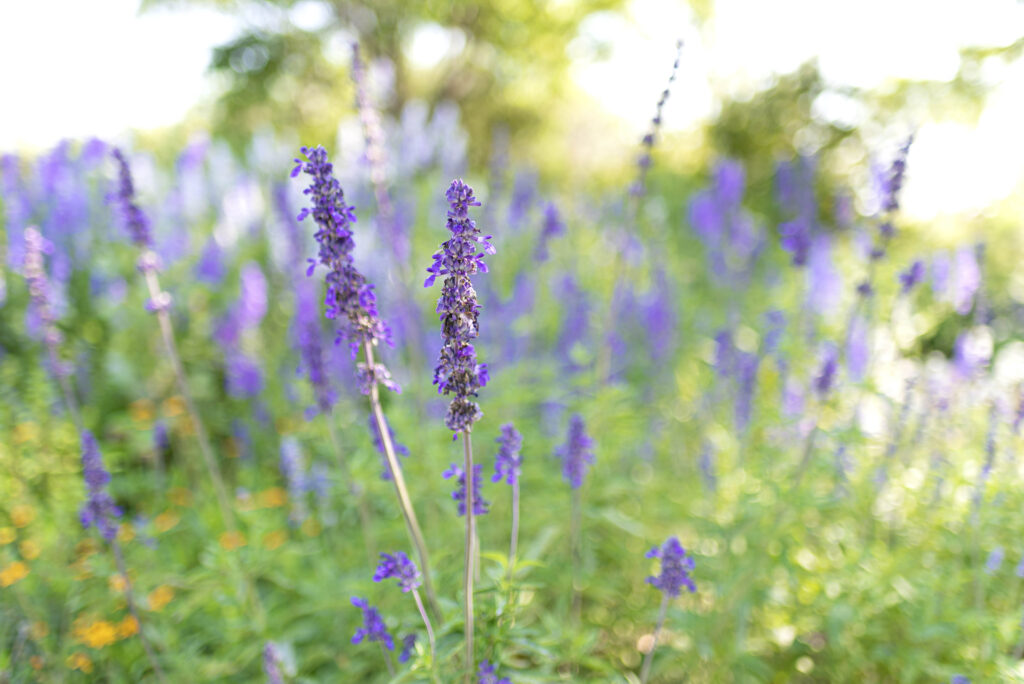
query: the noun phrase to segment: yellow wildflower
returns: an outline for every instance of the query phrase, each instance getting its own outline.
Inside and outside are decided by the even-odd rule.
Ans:
[[[81,652],[76,652],[67,658],[66,663],[69,668],[73,670],[79,670],[85,673],[92,673],[93,669],[93,665],[92,662],[87,655]]]
[[[140,399],[130,404],[130,412],[134,420],[138,422],[146,422],[152,420],[155,408],[153,402],[147,399]]]
[[[156,516],[153,521],[156,528],[161,533],[166,532],[176,526],[180,520],[180,516],[173,511],[167,511]]]
[[[192,500],[191,491],[181,487],[176,487],[169,492],[169,497],[174,504],[181,507],[186,507],[190,505]]]
[[[29,633],[32,639],[38,641],[44,639],[49,633],[48,624],[43,621],[35,621],[31,624]]]
[[[228,551],[231,551],[237,549],[246,545],[246,540],[242,533],[235,531],[230,531],[220,534],[219,541],[221,547]]]
[[[23,528],[33,521],[35,517],[35,510],[30,506],[22,504],[13,507],[10,513],[12,522],[16,528]]]
[[[22,444],[36,439],[38,435],[38,426],[33,422],[24,422],[17,424],[14,428],[14,440],[16,444]]]
[[[171,601],[174,596],[174,592],[173,588],[167,585],[160,585],[148,594],[148,601],[150,610],[157,612],[161,611],[164,606]]]
[[[185,400],[180,396],[176,395],[164,400],[162,407],[163,413],[168,417],[173,418],[185,413],[186,407]]]
[[[133,616],[129,615],[123,618],[121,622],[117,624],[117,634],[122,640],[135,635],[139,633],[139,623]]]
[[[126,522],[120,525],[117,532],[117,537],[120,542],[127,543],[132,541],[135,537],[135,532],[134,528],[131,524]]]
[[[273,487],[258,493],[259,504],[264,507],[271,508],[283,506],[287,503],[287,493],[282,487]]]
[[[275,550],[287,541],[287,533],[282,530],[275,530],[264,535],[262,541],[264,547],[269,550]]]
[[[22,557],[27,560],[35,560],[40,554],[40,547],[38,543],[32,540],[24,540],[19,545],[19,549]]]
[[[17,535],[13,527],[6,526],[4,527],[0,527],[0,546],[8,544],[12,542],[16,539]]]
[[[91,623],[84,627],[73,630],[73,637],[78,641],[91,648],[97,649],[101,649],[117,640],[117,628],[111,622],[104,620],[101,620]]]
[[[315,518],[309,517],[301,525],[300,529],[307,537],[314,537],[319,535],[322,529],[320,524]]]
[[[6,566],[3,570],[0,570],[0,586],[4,587],[8,587],[21,580],[29,574],[29,568],[23,561],[14,561]]]
[[[123,593],[127,586],[127,582],[124,576],[120,574],[114,574],[109,577],[108,584],[111,591],[117,593]]]

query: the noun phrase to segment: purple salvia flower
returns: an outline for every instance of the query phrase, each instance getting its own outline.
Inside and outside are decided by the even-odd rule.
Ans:
[[[981,271],[977,259],[975,249],[969,245],[958,249],[954,257],[953,268],[953,282],[952,301],[955,311],[962,316],[970,312],[974,302],[975,296],[981,286]]]
[[[402,591],[406,593],[415,590],[421,584],[421,576],[414,562],[402,551],[398,551],[394,554],[380,553],[381,560],[372,579],[377,582],[390,578],[397,579]]]
[[[523,171],[516,174],[515,180],[508,208],[508,226],[515,231],[520,228],[532,208],[537,187],[537,178],[536,173]]]
[[[97,443],[91,432],[83,430],[81,435],[83,476],[88,492],[88,498],[80,512],[80,520],[84,529],[95,526],[103,538],[110,541],[116,537],[118,527],[117,521],[122,515],[121,509],[116,505],[106,489],[111,479],[110,473],[105,469]]]
[[[837,309],[842,292],[842,277],[834,264],[832,256],[832,238],[826,234],[821,234],[812,238],[807,261],[807,286],[808,290],[807,299],[810,308],[820,314],[824,314]]]
[[[228,357],[225,370],[225,388],[229,396],[236,398],[252,398],[258,396],[263,388],[263,374],[259,365],[242,352],[233,352]]]
[[[987,559],[985,569],[986,574],[994,574],[1001,566],[1005,556],[1004,548],[1001,546],[997,546],[992,550]]]
[[[681,590],[684,586],[692,593],[696,591],[696,587],[690,576],[695,566],[694,559],[686,551],[677,538],[673,536],[667,539],[661,547],[654,547],[646,554],[646,558],[661,558],[661,573],[657,576],[649,576],[646,581],[670,597],[680,596]]]
[[[563,461],[563,476],[570,484],[572,489],[577,489],[582,485],[587,465],[592,465],[596,459],[592,451],[593,443],[590,437],[586,434],[584,421],[580,415],[574,414],[570,420],[567,442],[556,450],[556,455]]]
[[[292,524],[297,524],[301,522],[308,516],[304,503],[304,495],[309,485],[305,461],[298,441],[292,436],[281,439],[279,469],[286,482],[291,508],[289,519]]]
[[[913,262],[907,269],[899,274],[899,279],[901,286],[901,294],[908,294],[912,289],[924,279],[925,273],[925,265],[923,261],[919,259]]]
[[[160,452],[164,452],[170,449],[171,444],[166,423],[162,419],[155,422],[153,432],[153,438],[154,448]]]
[[[705,442],[698,458],[698,465],[700,469],[703,482],[709,492],[714,492],[717,488],[717,477],[715,473],[714,447],[709,443]]]
[[[241,290],[235,314],[235,324],[244,329],[250,329],[258,326],[267,312],[267,281],[259,265],[254,262],[249,262],[242,267],[240,276],[241,282]]]
[[[862,315],[857,314],[851,320],[848,334],[846,355],[847,371],[854,382],[860,382],[866,374],[870,355],[869,329],[867,322]]]
[[[971,680],[967,677],[963,675],[958,675],[953,676],[950,681],[950,684],[971,684]]]
[[[545,206],[544,211],[544,218],[541,232],[536,250],[535,257],[536,261],[544,261],[548,259],[548,244],[553,238],[563,234],[566,230],[566,226],[562,220],[556,205],[552,202],[548,202]]]
[[[263,651],[263,669],[267,679],[267,684],[284,684],[283,675],[281,669],[281,657],[277,645],[271,641],[266,641]]]
[[[824,399],[829,393],[834,385],[838,369],[838,351],[835,345],[827,341],[823,346],[822,350],[821,361],[818,374],[814,380],[814,388],[820,399]]]
[[[351,640],[352,644],[357,644],[366,639],[371,642],[380,642],[389,650],[394,650],[394,642],[380,614],[375,607],[370,606],[366,600],[358,597],[351,597],[352,605],[361,609],[363,613],[363,626],[358,629]]]
[[[437,307],[441,319],[443,344],[433,378],[439,392],[455,395],[449,407],[444,424],[458,437],[458,432],[467,431],[482,415],[478,405],[469,398],[477,396],[478,390],[486,385],[488,378],[486,364],[477,364],[476,353],[472,342],[479,334],[478,321],[479,305],[470,277],[479,272],[487,273],[484,254],[494,254],[495,250],[489,241],[492,236],[483,236],[473,220],[468,215],[469,206],[480,206],[473,194],[473,190],[460,179],[455,179],[445,195],[450,205],[446,226],[453,236],[433,256],[433,263],[427,270],[430,275],[425,282],[425,287],[430,287],[438,276],[446,275]]]
[[[402,638],[402,650],[398,658],[398,663],[405,663],[410,659],[417,641],[417,634],[411,633]]]
[[[337,397],[337,393],[330,387],[328,374],[326,370],[322,342],[321,331],[314,294],[310,288],[304,287],[305,283],[301,282],[296,291],[295,331],[296,345],[299,350],[301,362],[300,371],[304,369],[312,386],[318,410],[324,414],[329,413]]]
[[[669,97],[672,85],[676,79],[680,61],[683,44],[681,40],[676,43],[676,53],[668,83],[657,102],[655,115],[651,122],[651,127],[641,140],[643,151],[637,163],[640,174],[630,190],[630,194],[636,197],[642,197],[646,192],[646,179],[648,171],[652,164],[652,151],[662,123],[662,115],[664,107]]]
[[[931,267],[930,271],[933,293],[938,297],[944,299],[947,295],[951,277],[952,263],[948,254],[943,252],[932,255]]]
[[[215,239],[210,238],[203,249],[196,267],[196,275],[200,280],[209,284],[216,284],[221,282],[225,276],[226,270],[224,263],[222,251]]]
[[[452,492],[451,496],[457,503],[457,516],[464,516],[466,512],[466,493],[465,470],[454,463],[441,474],[446,479],[455,477],[457,484],[457,489]],[[473,514],[479,516],[489,512],[489,502],[483,499],[481,491],[482,483],[482,464],[473,464]]]
[[[45,267],[45,256],[53,251],[53,246],[33,226],[24,230],[23,273],[27,283],[31,300],[34,306],[36,316],[42,328],[44,343],[53,350],[60,344],[62,337],[56,326],[56,319],[52,307],[52,291]],[[63,369],[55,368],[53,372],[61,374]]]
[[[485,659],[480,665],[478,672],[478,684],[512,684],[508,678],[499,678],[495,673],[495,666]]]
[[[903,185],[909,151],[913,141],[913,135],[910,135],[895,157],[884,181],[884,194],[882,208],[884,212],[893,212],[899,209],[899,195]]]
[[[392,477],[388,466],[379,428],[373,414],[371,413],[368,420],[368,424],[374,447],[380,455],[382,463],[381,479],[389,481]],[[405,445],[397,442],[395,438],[394,432],[389,423],[384,420],[396,454],[405,457],[409,457],[409,450]],[[401,461],[397,462],[401,465]]]
[[[153,243],[149,220],[135,202],[135,191],[129,164],[121,150],[116,147],[112,149],[112,154],[118,164],[119,180],[117,187],[111,198],[120,212],[121,219],[133,242],[138,246],[144,248],[152,248]]]
[[[737,430],[741,432],[745,431],[750,422],[756,381],[760,360],[759,355],[742,352],[737,352],[736,361],[736,368],[737,392],[735,402],[735,422]]]
[[[522,437],[511,422],[501,426],[501,436],[495,440],[500,446],[495,461],[495,472],[492,478],[492,482],[498,482],[504,479],[510,485],[515,485],[520,475],[522,459],[520,452],[522,441]]]
[[[805,265],[808,260],[812,242],[811,235],[812,230],[810,222],[804,218],[799,217],[791,221],[780,224],[779,229],[781,237],[781,247],[792,254],[792,264],[799,267]]]
[[[953,350],[953,365],[958,375],[964,379],[969,379],[986,367],[990,360],[992,351],[991,342],[986,336],[974,331],[964,331],[955,340]]]
[[[785,330],[786,322],[785,314],[779,310],[770,310],[764,316],[766,329],[764,335],[762,343],[762,353],[766,355],[772,354],[777,350],[780,341]]]
[[[292,177],[303,171],[313,177],[311,184],[304,192],[312,198],[313,208],[302,208],[297,220],[303,220],[311,214],[318,227],[315,237],[319,245],[319,263],[328,268],[326,297],[324,301],[326,317],[337,322],[338,326],[335,344],[347,339],[354,359],[360,345],[364,343],[375,345],[382,341],[390,345],[390,329],[379,317],[373,287],[355,267],[352,254],[355,245],[350,227],[356,220],[353,207],[347,205],[340,183],[333,177],[333,165],[329,162],[326,150],[319,146],[315,148],[302,147],[300,152],[309,160],[305,162],[298,159]],[[311,274],[317,263],[311,260],[307,275]]]
[[[732,334],[730,330],[725,329],[720,331],[715,335],[714,366],[716,371],[720,377],[725,378],[730,376],[734,370],[735,364],[736,351],[732,341]]]

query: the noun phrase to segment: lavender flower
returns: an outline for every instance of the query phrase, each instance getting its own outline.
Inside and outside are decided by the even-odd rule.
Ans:
[[[91,432],[83,430],[81,435],[82,451],[83,476],[88,492],[88,498],[80,512],[80,520],[84,529],[95,526],[103,538],[109,541],[114,539],[117,533],[117,519],[122,516],[122,510],[116,505],[106,489],[111,479],[110,473],[104,468],[102,457],[95,439]]]
[[[549,202],[545,205],[544,212],[544,219],[541,233],[536,250],[535,257],[536,261],[544,261],[548,259],[548,244],[551,239],[564,233],[566,227],[560,216],[557,206],[553,202]]]
[[[679,596],[681,588],[685,587],[692,593],[696,591],[696,587],[690,576],[695,564],[692,556],[687,555],[686,551],[677,538],[673,536],[667,539],[661,547],[654,547],[646,554],[646,558],[661,558],[661,573],[657,576],[649,576],[646,581],[670,597]]]
[[[846,358],[848,374],[857,383],[866,375],[870,354],[869,328],[867,322],[862,315],[856,314],[851,319],[848,333]]]
[[[906,294],[912,290],[916,285],[922,281],[925,275],[925,265],[923,261],[919,259],[913,262],[907,269],[899,274],[899,280],[901,284],[901,293]]]
[[[405,663],[410,659],[417,641],[417,635],[414,633],[410,633],[403,638],[402,643],[402,650],[398,658],[398,663]]]
[[[749,424],[751,417],[753,400],[760,359],[759,355],[743,352],[737,352],[736,361],[738,385],[734,409],[736,427],[741,432],[745,430]]]
[[[224,263],[222,251],[215,239],[210,238],[203,249],[196,267],[196,275],[200,280],[209,284],[216,284],[222,281],[226,271]]]
[[[45,256],[53,251],[53,246],[33,226],[24,230],[24,256],[23,271],[38,320],[43,330],[44,341],[50,348],[54,348],[61,342],[61,335],[55,324],[55,317],[52,307],[52,293],[49,280],[45,268]],[[56,368],[53,372],[60,373],[62,369]]]
[[[953,283],[952,300],[955,311],[962,316],[970,312],[974,302],[975,296],[981,285],[981,272],[975,250],[968,245],[959,249],[954,256],[953,269]]]
[[[992,574],[996,572],[1002,564],[1005,556],[1004,548],[1001,546],[997,546],[992,550],[987,559],[985,569],[986,574]]]
[[[909,151],[913,141],[913,135],[910,135],[902,146],[894,159],[883,184],[884,193],[882,209],[886,212],[892,212],[899,209],[899,195],[903,185]]]
[[[492,478],[492,482],[499,482],[504,478],[509,485],[515,485],[521,473],[521,458],[520,451],[522,443],[522,437],[511,422],[501,426],[501,436],[495,440],[500,446],[495,461],[495,472]]]
[[[1023,555],[1015,570],[1015,575],[1019,578],[1024,578],[1024,557]]]
[[[355,245],[350,227],[356,220],[353,207],[346,204],[342,188],[333,175],[333,164],[329,163],[326,150],[320,146],[314,148],[302,147],[301,152],[309,161],[294,160],[298,163],[292,173],[292,178],[303,172],[312,176],[311,185],[303,192],[312,198],[313,208],[302,208],[297,218],[301,221],[311,214],[318,227],[315,237],[319,245],[319,263],[328,268],[325,314],[328,319],[337,320],[339,325],[335,344],[347,339],[354,359],[360,345],[366,343],[375,345],[382,341],[390,345],[390,329],[379,317],[373,287],[355,267],[352,254]],[[311,260],[307,275],[311,275],[317,263]]]
[[[452,492],[452,499],[456,501],[458,516],[464,516],[466,512],[466,492],[465,471],[455,464],[451,464],[449,468],[441,475],[446,479],[455,477],[458,488]],[[474,464],[473,469],[473,515],[482,515],[489,512],[489,502],[483,499],[481,491],[482,481],[482,464]]]
[[[392,478],[387,462],[384,447],[379,429],[377,423],[372,412],[369,416],[368,424],[374,447],[380,454],[382,462],[381,480],[391,480]],[[387,426],[388,432],[394,447],[395,453],[404,457],[408,457],[409,451],[406,446],[397,442],[393,431],[389,423],[384,420]]]
[[[808,293],[807,300],[810,307],[820,315],[835,310],[838,306],[842,291],[842,277],[834,264],[832,256],[832,240],[828,234],[820,234],[811,239],[807,260],[807,279]]]
[[[119,174],[119,183],[115,192],[111,195],[111,199],[120,211],[121,219],[133,242],[138,246],[144,248],[152,248],[153,244],[149,221],[135,201],[135,191],[130,169],[126,158],[118,148],[112,148],[112,154],[118,164]]]
[[[676,79],[683,45],[682,41],[677,41],[675,57],[667,86],[663,91],[656,105],[656,112],[651,122],[651,127],[642,139],[641,144],[643,148],[643,152],[637,163],[639,170],[639,176],[630,189],[630,194],[635,197],[642,197],[646,191],[646,179],[647,173],[652,164],[652,152],[658,132],[661,126],[663,109],[669,97],[672,85]]]
[[[266,676],[268,684],[284,684],[281,668],[281,657],[277,645],[271,641],[266,641],[263,651],[263,669]]]
[[[354,644],[359,644],[365,637],[369,642],[380,641],[387,650],[394,650],[394,642],[381,616],[375,607],[370,606],[366,600],[358,597],[352,597],[351,602],[353,606],[360,608],[363,612],[363,626],[357,630],[351,641]]]
[[[407,593],[416,589],[420,584],[420,574],[414,562],[402,551],[398,551],[394,554],[380,553],[381,560],[372,579],[377,582],[393,577],[397,579],[402,591]]]
[[[594,464],[595,458],[592,450],[593,442],[586,433],[584,421],[580,415],[574,414],[570,420],[569,431],[566,443],[557,449],[556,453],[563,462],[563,476],[570,484],[573,489],[579,488],[582,484],[587,464]]]
[[[970,679],[965,676],[961,675],[955,675],[950,679],[950,684],[971,684]]]
[[[780,224],[779,229],[783,249],[792,254],[792,265],[797,266],[806,265],[811,247],[811,224],[805,218],[798,218],[791,221]]]
[[[468,217],[469,206],[480,206],[473,194],[473,190],[460,179],[455,179],[445,195],[451,207],[448,212],[447,227],[453,235],[433,256],[433,263],[427,270],[430,274],[423,286],[430,287],[438,276],[446,275],[437,308],[441,319],[443,344],[433,378],[439,392],[456,395],[449,406],[445,423],[456,439],[460,431],[467,431],[482,415],[478,405],[470,399],[488,382],[487,365],[477,363],[476,353],[471,341],[479,335],[478,321],[479,305],[469,276],[488,270],[483,260],[484,254],[494,254],[495,250],[489,241],[491,236],[482,236],[473,219]],[[478,244],[483,251],[477,252]]]
[[[838,369],[838,351],[835,345],[831,343],[826,343],[823,347],[822,352],[821,363],[818,374],[814,381],[814,388],[821,399],[825,398],[833,387]]]
[[[495,673],[495,667],[488,660],[484,660],[480,665],[478,673],[478,684],[511,684],[511,681],[507,678],[499,678]]]
[[[297,524],[306,518],[307,513],[302,499],[308,487],[308,483],[305,460],[298,442],[295,438],[289,436],[281,440],[279,469],[286,482],[292,508],[288,518],[293,524]]]

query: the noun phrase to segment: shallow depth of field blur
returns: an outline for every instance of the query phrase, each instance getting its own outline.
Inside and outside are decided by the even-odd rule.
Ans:
[[[434,253],[447,238],[445,191],[454,177],[472,185],[481,204],[470,212],[497,250],[473,281],[481,304],[476,352],[491,372],[471,435],[490,511],[478,517],[481,562],[475,584],[475,656],[511,682],[638,682],[651,645],[651,682],[1024,682],[1024,268],[1024,57],[1024,4],[997,0],[974,3],[710,0],[515,0],[489,1],[150,0],[91,3],[51,0],[0,7],[0,507],[0,682],[159,682],[199,682],[454,682],[462,679],[464,523],[443,472],[464,455],[443,422],[449,399],[432,384],[439,350],[438,286],[422,287]],[[367,398],[360,393],[349,348],[323,316],[324,268],[305,274],[317,251],[312,217],[298,222],[310,176],[290,176],[301,146],[325,146],[354,214],[355,265],[370,280],[395,345],[377,350],[403,391],[381,395],[422,532],[440,605],[433,659],[415,603],[390,580],[377,583],[367,551],[413,553],[392,482],[383,479]],[[180,359],[229,495],[230,524],[219,505],[123,218],[111,202],[119,183],[112,148],[124,151],[153,234]],[[65,378],[110,472],[126,579],[109,540],[79,521],[86,495],[80,437],[57,381]],[[660,567],[646,552],[675,535],[693,558],[695,592],[669,598],[661,632],[653,639],[663,594],[647,581]],[[501,425],[512,421],[523,436],[519,552],[510,570],[511,487],[491,480]],[[301,357],[300,301],[314,292],[333,407],[321,412]],[[596,457],[579,489],[579,558],[572,553],[573,493],[558,458],[575,414],[582,417]],[[41,232],[59,341],[55,357],[25,278],[25,230]],[[394,653],[353,638],[364,617],[353,596],[377,607],[396,643]],[[351,71],[354,41],[365,64],[362,120]],[[679,68],[656,126],[652,121],[682,39]],[[379,146],[368,149],[364,131],[375,114]],[[357,498],[366,502],[372,539],[364,538]],[[891,182],[911,136],[901,188]],[[408,659],[397,660],[408,633],[419,635]],[[381,221],[381,189],[391,196],[392,215]]]

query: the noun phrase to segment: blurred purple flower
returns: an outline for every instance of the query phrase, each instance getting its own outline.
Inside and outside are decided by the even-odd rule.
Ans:
[[[547,202],[544,208],[544,216],[543,223],[534,258],[538,261],[544,261],[548,259],[548,244],[553,238],[563,234],[566,229],[565,225],[561,218],[556,205],[552,202]]]
[[[997,546],[992,550],[987,559],[985,569],[986,574],[992,574],[999,570],[1004,560],[1005,554],[1004,548],[1001,546]]]
[[[196,266],[196,275],[200,280],[209,284],[216,284],[221,282],[225,276],[226,270],[223,259],[223,253],[215,239],[210,238],[204,248]]]
[[[958,249],[954,257],[952,278],[953,282],[952,301],[955,311],[962,316],[969,313],[973,305],[975,296],[981,285],[981,271],[976,258],[976,253],[973,247],[966,246]]]
[[[111,480],[110,473],[105,469],[97,443],[91,432],[83,430],[81,434],[83,477],[87,487],[88,497],[80,512],[80,521],[84,529],[95,526],[103,538],[110,542],[117,534],[118,525],[117,521],[123,514],[122,510],[116,505],[107,491],[107,486]]]
[[[480,665],[478,672],[478,684],[512,684],[508,678],[499,678],[495,673],[495,667],[488,660],[484,660]]]
[[[135,191],[130,169],[128,162],[121,150],[116,147],[112,149],[112,154],[117,163],[119,171],[119,180],[117,188],[110,198],[120,213],[120,217],[132,240],[138,246],[144,248],[152,248],[152,237],[149,220],[135,202]]]
[[[593,442],[590,437],[586,434],[584,421],[579,414],[574,414],[570,419],[569,429],[566,443],[556,449],[556,454],[563,462],[563,476],[569,483],[572,489],[577,489],[582,485],[587,466],[594,464]]]
[[[267,679],[267,684],[284,684],[284,681],[281,669],[281,657],[277,645],[271,641],[266,641],[263,651],[263,669]]]
[[[807,259],[808,267],[807,273],[808,301],[810,308],[820,314],[824,314],[834,310],[838,307],[842,291],[842,277],[832,261],[832,241],[829,235],[821,234],[812,238]]]
[[[398,658],[398,663],[405,663],[411,658],[417,639],[417,635],[414,633],[410,633],[405,636],[402,641],[402,650]]]
[[[380,553],[381,560],[373,576],[374,582],[379,582],[389,578],[397,579],[402,591],[406,593],[415,590],[421,583],[421,576],[414,562],[402,551],[398,551],[393,554]]]
[[[464,516],[466,512],[466,490],[465,471],[455,464],[451,464],[449,468],[442,473],[444,479],[455,478],[458,488],[452,492],[452,499],[457,502],[457,516]],[[473,515],[482,515],[489,512],[489,502],[483,499],[481,491],[482,483],[482,464],[474,464],[473,469]]]
[[[520,452],[522,441],[522,437],[511,422],[501,426],[501,436],[495,440],[500,445],[495,460],[495,472],[492,478],[492,482],[498,482],[505,478],[508,485],[515,485],[520,475],[522,459]]]
[[[829,393],[834,385],[838,368],[838,351],[835,345],[830,342],[826,342],[822,347],[820,364],[818,374],[814,381],[814,388],[820,399],[824,399]]]
[[[695,566],[694,559],[686,551],[675,536],[669,538],[661,547],[654,547],[646,554],[646,558],[661,558],[661,573],[657,576],[649,576],[646,581],[669,597],[675,597],[679,596],[683,587],[687,588],[692,593],[696,591],[696,587],[690,576]]]
[[[916,285],[922,281],[925,275],[925,265],[923,261],[919,259],[913,262],[907,269],[899,274],[899,280],[901,284],[901,293],[906,294],[912,290]]]
[[[851,379],[855,382],[860,382],[866,374],[870,355],[869,330],[867,322],[862,315],[856,315],[851,318],[848,334],[846,355],[847,369]]]
[[[230,396],[237,398],[251,398],[259,395],[263,388],[263,372],[257,363],[241,352],[231,353],[227,360],[225,380],[226,390]]]
[[[375,607],[370,606],[366,600],[358,597],[351,597],[352,605],[361,609],[363,613],[363,626],[358,629],[352,639],[353,644],[359,644],[364,638],[371,642],[381,642],[383,646],[389,650],[394,650],[394,642],[381,616]]]

